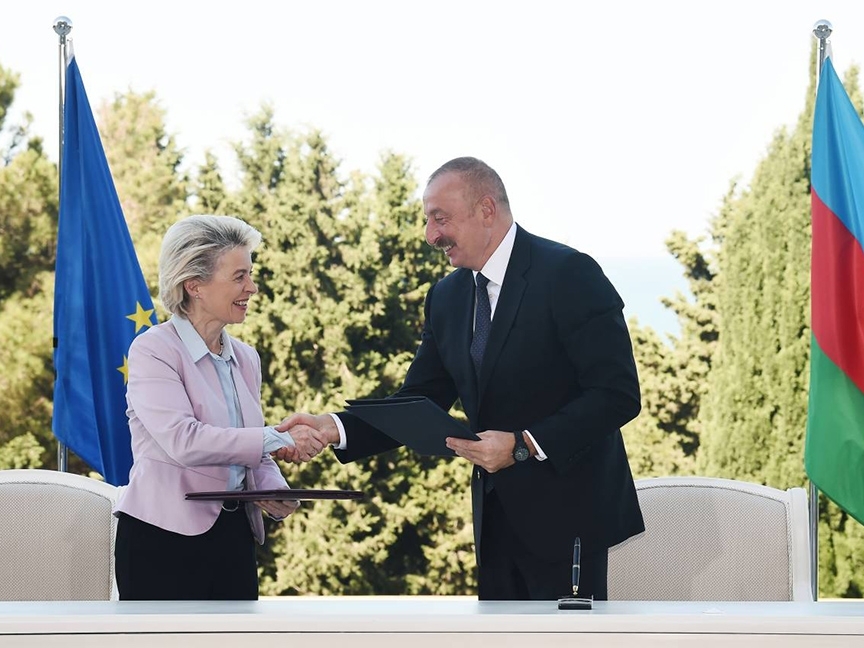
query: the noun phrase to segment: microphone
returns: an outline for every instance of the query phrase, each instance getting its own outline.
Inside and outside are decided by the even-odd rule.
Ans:
[[[577,536],[574,541],[572,564],[571,573],[572,596],[558,599],[558,609],[567,610],[589,610],[593,609],[593,598],[577,598],[581,568],[581,540]]]

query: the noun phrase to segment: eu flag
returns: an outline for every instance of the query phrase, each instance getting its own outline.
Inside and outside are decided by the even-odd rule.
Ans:
[[[133,338],[155,322],[152,300],[141,271],[115,188],[77,64],[73,54],[67,65],[54,309],[54,353],[55,379],[52,429],[56,437],[110,483],[116,485],[127,484],[132,461],[130,435],[126,413],[127,352]]]

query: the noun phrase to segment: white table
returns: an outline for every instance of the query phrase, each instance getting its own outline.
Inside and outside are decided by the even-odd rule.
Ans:
[[[593,611],[559,611],[555,602],[478,602],[472,599],[439,597],[351,598],[276,598],[254,602],[0,602],[0,648],[11,646],[134,646],[232,648],[294,647],[455,648],[460,646],[506,648],[601,646],[726,646],[864,646],[864,601],[803,603],[795,602],[596,602]]]

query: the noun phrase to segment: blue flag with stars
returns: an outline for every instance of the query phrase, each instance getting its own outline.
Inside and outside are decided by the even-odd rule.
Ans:
[[[72,55],[66,68],[66,90],[54,309],[54,356],[55,380],[52,428],[55,436],[109,483],[119,485],[127,484],[132,461],[130,434],[126,412],[127,352],[133,338],[155,322],[153,304],[138,262],[76,61]]]

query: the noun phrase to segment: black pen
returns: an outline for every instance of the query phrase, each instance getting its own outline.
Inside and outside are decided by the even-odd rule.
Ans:
[[[572,583],[573,597],[577,597],[580,577],[580,564],[581,542],[580,538],[576,537],[574,541],[572,567]]]

